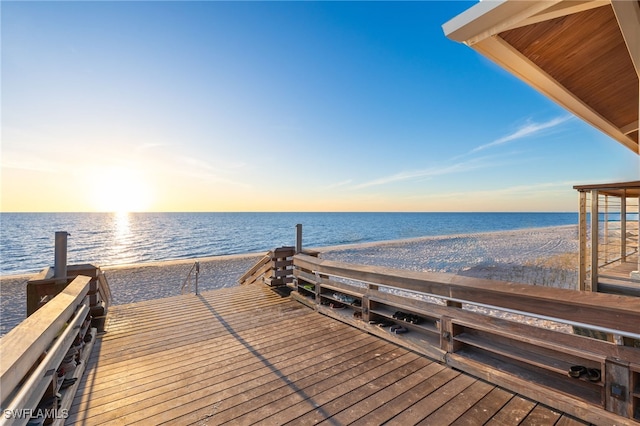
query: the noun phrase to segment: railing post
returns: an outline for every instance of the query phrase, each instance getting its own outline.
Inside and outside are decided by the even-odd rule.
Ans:
[[[195,263],[195,294],[198,295],[198,279],[200,271],[200,265],[198,261],[196,262]]]
[[[587,192],[580,190],[579,195],[579,264],[578,285],[577,290],[586,291],[587,283],[587,259],[588,255],[587,248]]]
[[[296,243],[295,250],[296,254],[301,253],[302,251],[302,224],[296,224]]]
[[[620,213],[620,234],[621,238],[620,251],[620,256],[624,264],[627,260],[627,236],[626,238],[627,228],[626,218],[627,212],[627,189],[623,189],[623,194],[621,198]]]
[[[586,289],[587,291],[598,292],[599,256],[599,204],[599,193],[595,188],[591,192],[591,271],[591,278],[589,284]]]
[[[54,278],[60,281],[64,281],[66,284],[67,276],[67,238],[70,234],[65,231],[59,231],[55,233],[55,247],[54,270]]]

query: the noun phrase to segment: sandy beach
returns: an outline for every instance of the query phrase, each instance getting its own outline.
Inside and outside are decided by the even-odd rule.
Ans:
[[[537,285],[543,285],[564,288],[574,288],[577,281],[577,263],[578,241],[577,225],[473,234],[417,238],[404,240],[326,247],[308,247],[321,252],[321,258],[354,263],[368,264],[420,271],[433,271]],[[200,261],[199,291],[205,291],[237,285],[238,278],[262,257],[263,253],[246,254],[108,267],[103,267],[113,294],[113,304],[123,304],[178,295],[190,269],[196,260]],[[4,335],[25,317],[26,306],[25,286],[30,275],[0,277],[0,335]]]

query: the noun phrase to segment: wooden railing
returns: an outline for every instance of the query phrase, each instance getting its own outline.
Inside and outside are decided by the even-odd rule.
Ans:
[[[238,281],[239,284],[251,284],[257,282],[261,282],[273,287],[281,286],[293,283],[293,259],[295,252],[294,247],[281,247],[270,251],[264,256],[242,276]]]
[[[45,416],[54,419],[53,424],[62,424],[69,407],[95,340],[96,328],[90,328],[90,297],[92,277],[79,275],[36,311],[3,337],[0,341],[0,398],[3,414],[0,423],[23,425],[29,421],[31,416],[39,417]],[[62,382],[57,373],[59,367],[73,345],[79,338],[86,342],[73,376],[76,380],[68,378],[74,384],[62,390]],[[38,406],[42,399],[47,394],[56,399],[53,405]],[[54,396],[60,394],[61,400]]]
[[[293,257],[295,279],[293,297],[322,313],[431,357],[444,363],[595,424],[637,424],[640,420],[640,346],[640,304],[640,298],[524,285],[437,273],[417,272],[323,260],[302,254]],[[584,366],[588,374],[575,378],[568,376],[571,366]],[[609,338],[605,341],[592,338],[596,333]]]

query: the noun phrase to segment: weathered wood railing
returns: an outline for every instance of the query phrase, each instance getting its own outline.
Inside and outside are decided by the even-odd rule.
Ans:
[[[89,290],[87,294],[89,298],[89,304],[91,312],[93,325],[99,331],[104,331],[103,327],[108,307],[111,302],[111,292],[105,276],[103,272],[99,267],[89,264],[80,264],[78,265],[68,265],[66,279],[54,278],[54,268],[47,267],[28,281],[26,290],[27,292],[27,317],[32,314],[54,297],[62,291],[73,278],[80,275],[87,276],[91,278]]]
[[[244,274],[238,280],[238,284],[251,284],[257,282],[262,282],[270,286],[275,287],[290,284],[293,282],[292,268],[293,264],[293,256],[296,250],[292,247],[281,247],[270,251],[264,256]]]
[[[55,296],[3,337],[0,341],[0,398],[3,414],[0,423],[24,425],[33,417],[43,417],[52,418],[55,424],[62,424],[70,406],[79,380],[61,392],[62,380],[58,378],[57,370],[72,346],[80,337],[91,336],[85,346],[79,362],[72,375],[77,378],[83,374],[86,360],[95,340],[96,328],[90,328],[90,297],[92,277],[78,275]],[[56,395],[59,391],[62,400],[46,407],[38,406],[45,394]]]
[[[293,258],[295,280],[293,297],[325,314],[429,356],[449,365],[595,424],[637,424],[640,419],[640,347],[634,347],[640,340],[640,298],[524,285],[436,273],[417,272],[323,260],[298,253]],[[572,329],[590,330],[614,337],[609,342],[572,333]],[[589,374],[576,378],[568,377],[571,366],[584,366]],[[565,330],[535,324],[535,319],[552,322]],[[415,325],[400,318],[419,319]],[[395,324],[395,332],[390,332],[389,324]]]

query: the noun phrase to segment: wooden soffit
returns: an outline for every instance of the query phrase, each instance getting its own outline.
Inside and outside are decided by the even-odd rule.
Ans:
[[[592,0],[588,1],[556,0],[529,1],[513,0],[497,0],[480,2],[442,26],[447,37],[466,44],[506,69],[562,106],[640,155],[638,140],[638,123],[640,107],[640,0]]]

